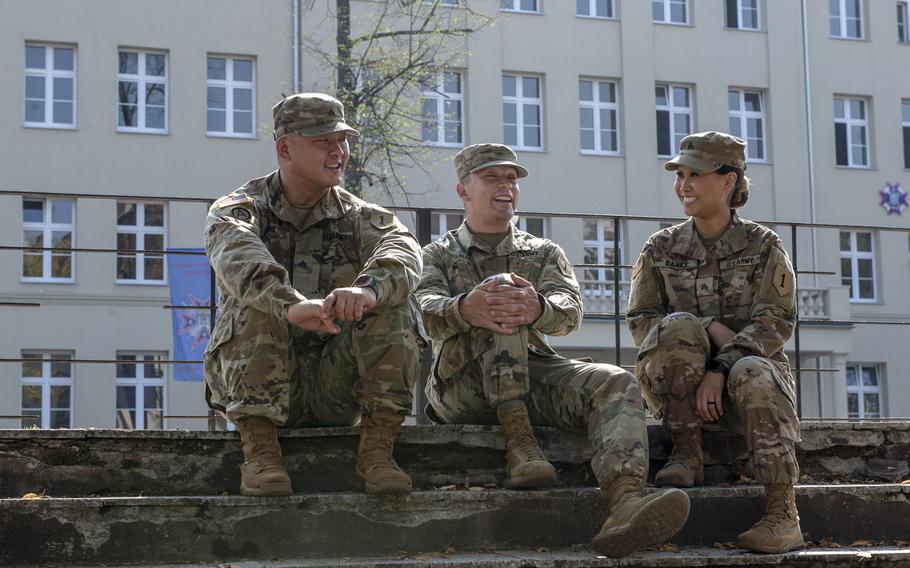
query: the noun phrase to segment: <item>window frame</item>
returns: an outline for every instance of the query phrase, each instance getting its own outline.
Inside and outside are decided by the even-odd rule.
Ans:
[[[44,79],[44,122],[28,121],[24,106],[22,107],[23,113],[23,126],[27,128],[42,128],[64,130],[76,130],[78,126],[78,53],[77,46],[73,44],[38,42],[28,41],[24,42],[26,59],[23,63],[23,104],[28,102],[27,89],[28,77],[40,77]],[[55,99],[54,79],[68,79],[72,79],[72,123],[58,123],[53,121],[53,110]],[[58,70],[53,67],[54,49],[70,49],[73,53],[73,70]],[[45,49],[45,63],[42,69],[27,67],[27,51],[28,47],[40,47]]]
[[[167,354],[163,352],[129,351],[117,351],[115,359],[125,361],[115,365],[115,427],[130,430],[151,430],[146,423],[146,413],[149,409],[145,404],[145,387],[161,388],[161,409],[152,409],[161,411],[161,429],[167,429],[168,425],[167,414],[168,388],[167,365],[161,365],[161,377],[145,377],[145,365],[167,359]],[[119,387],[134,387],[135,408],[121,408],[116,392]],[[134,428],[121,427],[118,422],[120,413],[125,410],[133,410],[135,414]],[[135,377],[126,377],[120,376],[120,365],[132,365],[135,369]],[[135,359],[122,359],[125,357],[135,357]]]
[[[744,31],[762,31],[762,11],[761,6],[762,0],[725,0],[725,25],[726,29]],[[753,8],[744,6],[744,1],[754,1],[755,23],[755,27],[745,27],[743,24],[745,10],[753,11]],[[730,9],[731,4],[735,4],[735,10],[734,14],[736,21],[734,25],[731,25]]]
[[[901,121],[902,131],[903,149],[904,169],[910,169],[910,99],[901,99]]]
[[[896,4],[897,12],[896,20],[897,26],[897,40],[899,44],[910,44],[910,21],[910,8],[908,8],[908,0],[897,0]]]
[[[128,204],[136,205],[136,225],[121,225],[118,218],[116,228],[116,247],[118,251],[115,256],[115,284],[122,285],[168,285],[167,270],[167,254],[149,254],[150,259],[160,257],[162,264],[162,280],[145,278],[145,267],[146,253],[140,252],[146,249],[146,235],[162,235],[162,251],[167,249],[168,210],[166,202],[125,200],[117,200],[115,205]],[[162,227],[145,225],[146,209],[147,205],[160,205],[162,209]],[[118,262],[122,258],[134,258],[136,265],[136,278],[120,278]],[[133,253],[125,252],[120,253],[119,238],[121,234],[131,234],[136,235],[136,247]],[[121,249],[126,251],[130,249]]]
[[[728,87],[728,114],[731,121],[735,119],[739,122],[740,133],[739,137],[747,142],[746,150],[748,163],[765,163],[769,162],[768,154],[767,119],[765,112],[766,105],[765,100],[765,91],[761,89],[753,89],[741,87]],[[753,139],[748,137],[748,119],[756,119],[760,121],[760,133],[758,139],[761,143],[762,156],[755,156],[750,154],[750,149],[755,147],[749,141]],[[746,111],[745,98],[747,94],[757,94],[759,98],[760,111]],[[739,110],[729,109],[729,97],[733,92],[737,92]],[[731,123],[731,133],[736,135]]]
[[[53,248],[53,232],[69,231],[70,235],[71,249],[76,248],[76,211],[77,203],[76,199],[57,198],[34,198],[23,195],[22,202],[22,223],[21,228],[24,248],[27,244],[25,238],[25,231],[42,231],[42,250],[40,250],[42,257],[42,277],[25,276],[25,256],[36,256],[35,251],[40,249],[23,249],[20,258],[20,281],[24,283],[59,283],[66,284],[75,283],[77,266],[75,252],[63,253],[47,250]],[[54,223],[52,217],[52,203],[56,201],[67,201],[71,203],[72,216],[70,223]],[[25,201],[38,201],[43,203],[43,222],[25,221]],[[53,260],[55,256],[70,256],[70,277],[53,277]]]
[[[838,39],[860,41],[865,39],[865,4],[863,0],[835,0],[838,4],[838,14],[836,15],[831,13],[831,6],[829,1],[828,21],[829,19],[829,38]],[[857,2],[858,10],[859,36],[855,37],[848,35],[847,19],[846,10],[847,2],[853,2]],[[836,17],[839,29],[837,34],[831,32],[831,24]]]
[[[844,250],[839,247],[839,260],[850,260],[851,273],[849,277],[850,281],[849,300],[851,304],[873,304],[878,303],[878,291],[877,278],[878,274],[876,258],[876,233],[869,231],[839,231],[839,240],[843,233],[849,233],[849,250]],[[871,276],[862,280],[871,280],[872,286],[872,296],[868,298],[861,297],[859,266],[859,260],[870,260],[872,271]],[[869,234],[870,251],[858,251],[857,238],[859,233]],[[842,285],[846,285],[842,281],[847,278],[844,273],[841,265],[840,276]]]
[[[464,213],[449,213],[431,212],[431,231],[430,240],[433,242],[439,239],[449,231],[457,229],[464,220]],[[449,221],[455,220],[453,219],[457,217],[461,218],[455,226],[449,227]],[[433,233],[434,217],[438,228],[438,232]]]
[[[689,0],[652,0],[652,23],[655,23],[667,25],[675,25],[686,26],[691,25],[691,17]],[[674,3],[683,5],[684,9],[684,20],[680,22],[674,21],[672,19],[672,11],[671,7]],[[654,5],[659,2],[662,5],[663,15],[661,20],[654,19]]]
[[[833,102],[833,113],[835,128],[835,166],[862,169],[871,169],[872,157],[872,151],[870,129],[870,102],[868,98],[842,95],[835,95]],[[855,126],[863,129],[863,147],[865,151],[866,163],[854,163],[853,150],[856,146],[852,142],[852,131]],[[838,163],[838,124],[844,124],[844,129],[847,163]],[[852,118],[851,102],[861,102],[863,118]],[[838,101],[841,101],[844,111],[844,117],[838,119],[837,112]]]
[[[881,418],[885,416],[884,405],[884,395],[883,382],[884,376],[883,369],[884,365],[880,363],[865,363],[847,362],[846,367],[846,389],[848,418],[862,419],[871,418]],[[879,412],[878,416],[867,416],[865,409],[865,395],[873,394],[877,396]],[[872,386],[863,385],[863,370],[873,370],[878,385]],[[849,408],[850,395],[855,395],[857,399],[857,415],[852,415]],[[849,385],[850,370],[856,379],[856,385]]]
[[[597,0],[576,0],[576,17],[581,18],[604,20],[617,20],[616,11],[615,0],[606,0],[606,10],[608,15],[600,15],[596,14],[597,8]],[[586,2],[588,13],[586,14],[579,13],[579,2]]]
[[[215,53],[206,53],[206,136],[213,137],[251,139],[257,139],[257,90],[256,86],[257,80],[257,59],[252,56],[230,55]],[[251,92],[251,129],[250,133],[238,132],[234,129],[234,113],[237,109],[234,104],[234,92],[235,88],[249,88]],[[225,131],[213,131],[209,129],[208,112],[212,110],[223,110],[210,108],[208,100],[208,88],[225,88]],[[233,61],[249,61],[251,65],[251,81],[238,81],[233,79],[234,69]],[[225,59],[225,79],[211,79],[208,75],[208,63],[210,59]]]
[[[162,50],[143,49],[120,47],[117,52],[118,58],[118,69],[116,82],[117,92],[116,114],[117,114],[116,128],[118,132],[133,133],[164,134],[169,133],[169,97],[170,93],[169,78],[170,67],[168,53]],[[147,104],[146,83],[159,83],[164,85],[163,104],[164,124],[162,128],[148,127],[146,118]],[[120,125],[120,108],[122,104],[120,100],[120,82],[137,82],[137,127]],[[146,60],[148,55],[162,56],[164,60],[164,76],[146,75]],[[138,73],[134,74],[120,72],[120,56],[127,53],[137,54],[137,69]]]
[[[26,416],[28,412],[35,412],[32,408],[27,409],[23,407],[23,386],[41,386],[41,414],[40,427],[45,429],[50,428],[72,428],[74,423],[74,414],[73,407],[75,384],[74,379],[75,363],[69,362],[69,375],[65,377],[54,377],[52,367],[53,363],[47,359],[69,358],[74,359],[74,352],[70,350],[33,350],[29,349],[21,351],[22,359],[30,358],[41,359],[41,377],[26,377],[23,371],[26,363],[22,361],[20,368],[19,408],[22,416]],[[51,406],[52,394],[52,387],[69,387],[69,408],[57,408]],[[66,426],[51,426],[51,412],[64,410],[68,413],[68,422]],[[20,424],[20,428],[29,428],[24,423],[26,419],[22,417]]]
[[[660,154],[660,144],[661,142],[658,131],[657,142],[658,146],[657,151],[658,158],[672,157],[675,153],[679,146],[680,141],[687,135],[692,134],[695,129],[694,98],[694,89],[689,85],[679,83],[661,82],[655,83],[655,113],[668,112],[669,116],[670,152],[665,154]],[[678,107],[673,103],[673,88],[686,88],[689,107]],[[678,115],[685,115],[689,117],[689,131],[681,136],[676,132],[675,125],[675,117]],[[666,98],[669,104],[662,106],[658,105],[656,99],[656,90],[662,87],[666,89]],[[657,126],[659,129],[659,121]]]
[[[545,151],[545,141],[544,88],[544,79],[543,75],[513,72],[503,72],[501,76],[503,80],[507,77],[515,77],[515,96],[502,95],[503,110],[506,104],[515,104],[516,127],[516,142],[512,144],[506,143],[516,150],[527,151]],[[524,121],[524,110],[525,105],[536,105],[539,110],[539,146],[529,146],[524,143],[524,130],[527,126]],[[527,79],[535,79],[538,83],[538,89],[539,97],[525,97],[523,91],[523,80]],[[503,111],[503,140],[506,140],[505,130],[506,126],[504,109]]]
[[[613,232],[613,219],[582,218],[582,252],[583,264],[606,264],[607,250],[612,256],[614,245],[618,237],[619,244],[618,248],[620,257],[617,262],[620,273],[620,294],[624,283],[623,278],[622,266],[624,256],[622,235],[624,231],[621,222],[619,226],[619,235],[614,234],[612,241],[603,238],[606,228]],[[583,278],[578,280],[583,296],[592,297],[598,299],[613,298],[613,276],[607,278],[607,270],[612,272],[613,268],[587,268],[583,267],[575,269],[581,271]],[[585,223],[594,222],[597,238],[592,240],[584,238]],[[599,287],[592,290],[585,290],[584,282],[604,283],[603,288]],[[589,262],[586,249],[594,247],[597,258],[594,262]],[[594,280],[584,278],[586,271],[596,271],[598,278]]]
[[[505,12],[535,14],[542,14],[542,4],[543,0],[533,0],[535,8],[533,10],[521,9],[521,0],[500,0],[500,11]],[[506,2],[511,2],[512,6],[511,8],[507,8],[502,5]]]
[[[512,220],[515,225],[518,229],[536,237],[548,239],[549,237],[549,218],[544,216],[536,215],[527,216],[525,215],[516,215]],[[527,225],[529,219],[540,220],[541,224],[541,235],[538,235],[528,230]]]
[[[458,148],[462,147],[465,142],[465,79],[466,73],[458,69],[443,69],[434,73],[434,89],[421,88],[421,141],[432,146]],[[459,140],[455,142],[446,142],[446,122],[452,122],[446,119],[445,105],[446,101],[457,101],[459,112],[458,124],[459,128]],[[423,123],[427,122],[422,114],[423,105],[425,100],[433,100],[436,104],[436,140],[424,139]],[[460,91],[456,94],[445,91],[446,79],[446,74],[452,74],[458,77]]]
[[[594,121],[593,129],[594,133],[594,149],[587,149],[582,146],[581,140],[579,140],[580,154],[588,155],[620,156],[622,151],[622,141],[620,123],[620,99],[619,82],[613,79],[583,76],[578,79],[579,87],[579,136],[583,129],[581,123],[581,109],[592,109]],[[601,142],[601,114],[604,110],[613,112],[616,137],[616,148],[612,150],[603,150]],[[603,83],[611,84],[613,88],[614,98],[613,102],[601,102],[600,97],[601,87]],[[582,101],[580,90],[582,81],[592,82],[592,101]]]

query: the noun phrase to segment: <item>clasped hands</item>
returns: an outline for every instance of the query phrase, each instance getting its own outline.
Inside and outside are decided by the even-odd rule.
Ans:
[[[707,371],[696,392],[696,414],[706,422],[716,422],[723,414],[723,395],[726,379],[723,374],[718,372]],[[707,331],[713,345],[719,348],[728,343],[736,335],[730,328],[715,319],[709,324]]]
[[[337,335],[341,330],[336,321],[358,321],[362,319],[363,315],[375,306],[377,299],[372,289],[368,287],[355,287],[335,288],[325,299],[309,299],[298,302],[289,307],[287,317],[289,322],[307,331],[324,332]]]
[[[502,273],[488,278],[471,290],[460,302],[458,308],[463,319],[473,326],[488,329],[498,334],[511,335],[517,327],[534,323],[543,314],[543,307],[536,291],[531,283],[514,273]]]

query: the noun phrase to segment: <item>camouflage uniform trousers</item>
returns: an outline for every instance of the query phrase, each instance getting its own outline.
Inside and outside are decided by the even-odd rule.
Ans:
[[[503,335],[481,328],[473,328],[474,345],[488,347],[455,376],[442,380],[436,375],[427,389],[431,415],[441,423],[498,424],[496,408],[500,403],[520,399],[526,402],[531,423],[537,426],[552,426],[567,431],[586,433],[594,449],[592,468],[602,488],[618,476],[633,476],[644,480],[647,471],[648,453],[647,433],[642,400],[638,385],[633,375],[615,366],[568,359],[528,346],[528,328],[520,327],[513,335]]]
[[[779,385],[782,364],[760,356],[746,356],[737,361],[730,371],[724,392],[721,425],[745,435],[749,459],[754,478],[761,484],[796,484],[799,472],[794,445],[799,439],[799,423],[794,406]],[[706,330],[696,316],[683,312],[676,312],[667,316],[649,332],[642,344],[637,363],[636,374],[641,384],[643,395],[655,418],[664,418],[664,424],[671,433],[688,429],[701,428],[702,420],[696,413],[696,390],[704,377],[706,364],[711,355],[711,343]]]
[[[307,332],[252,308],[243,307],[231,317],[232,332],[218,345],[210,346],[205,355],[205,375],[210,388],[210,407],[223,412],[231,420],[253,415],[265,417],[283,427],[352,426],[363,411],[370,414],[376,411],[404,415],[412,411],[412,388],[419,373],[420,347],[426,344],[417,327],[417,305],[408,301],[396,306],[379,306],[358,322],[343,322],[340,334]]]

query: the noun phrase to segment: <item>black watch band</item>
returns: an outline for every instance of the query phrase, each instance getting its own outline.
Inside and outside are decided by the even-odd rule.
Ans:
[[[370,288],[373,292],[378,302],[380,296],[378,283],[372,276],[366,275],[361,275],[354,281],[352,285],[358,287],[365,287]]]
[[[729,373],[730,369],[727,364],[722,361],[716,359],[712,359],[707,363],[706,368],[707,371],[719,373],[723,375],[725,379],[728,378]]]

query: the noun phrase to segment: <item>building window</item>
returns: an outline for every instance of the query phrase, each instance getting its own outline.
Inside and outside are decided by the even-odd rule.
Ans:
[[[910,43],[910,35],[908,35],[908,2],[905,0],[897,1],[897,35],[899,43]]]
[[[539,0],[500,0],[500,6],[502,11],[528,12],[535,13],[540,12],[540,4]]]
[[[615,17],[614,6],[614,0],[576,0],[576,15],[581,17],[604,18],[611,19]]]
[[[868,123],[865,99],[835,97],[834,104],[836,155],[836,164],[840,166],[857,167],[868,167],[870,151],[868,145]]]
[[[612,220],[594,219],[583,219],[583,236],[584,264],[595,265],[605,265],[601,267],[586,267],[582,269],[581,287],[584,296],[596,298],[601,297],[612,297],[613,289],[614,269],[606,266],[614,264],[614,241],[617,236],[614,233]],[[621,258],[615,262],[621,263]]]
[[[21,367],[21,414],[28,418],[22,418],[21,428],[72,428],[72,389],[73,385],[72,352],[22,352],[23,361]]]
[[[863,5],[862,0],[829,0],[829,11],[830,33],[832,37],[846,39],[863,39]]]
[[[139,252],[144,250],[155,251],[163,251],[166,246],[166,209],[164,203],[117,202],[117,255],[116,278],[117,283],[165,283],[164,255],[160,252]]]
[[[618,109],[616,82],[592,79],[579,79],[580,146],[583,153],[611,154],[615,155],[619,153]]]
[[[763,161],[767,160],[765,146],[765,122],[763,98],[763,93],[759,91],[736,89],[729,89],[728,94],[729,118],[730,133],[745,140],[747,144],[747,157],[749,161]]]
[[[23,246],[30,247],[23,251],[23,261],[22,276],[23,281],[72,282],[74,278],[74,256],[70,249],[74,247],[74,213],[75,201],[66,199],[39,199],[23,198]],[[64,250],[41,250],[47,248]]]
[[[166,53],[120,50],[119,54],[118,67],[118,130],[130,132],[165,132],[167,128],[167,90],[168,74]]]
[[[70,47],[34,44],[25,44],[25,109],[24,126],[67,128],[75,128],[76,106],[76,48]]]
[[[462,223],[464,219],[464,214],[449,214],[431,213],[431,241],[439,240],[447,231],[456,230]]]
[[[520,149],[542,149],[542,109],[541,78],[535,76],[504,74],[502,78],[504,129],[504,138],[505,144]]]
[[[248,58],[241,58],[209,56],[207,60],[207,134],[217,136],[253,137],[255,120],[254,113],[255,90],[254,61]]]
[[[728,28],[745,30],[760,30],[760,23],[759,0],[726,0],[726,25]]]
[[[688,0],[652,0],[652,21],[658,23],[681,24],[687,24],[689,20],[688,15]]]
[[[910,169],[910,101],[905,100],[901,102],[902,124],[903,146],[904,164],[904,168]]]
[[[421,134],[422,141],[443,146],[461,146],[463,142],[463,74],[455,71],[441,71],[434,74],[422,83],[421,103],[422,115],[422,123]]]
[[[163,366],[159,361],[164,359],[163,354],[149,353],[127,353],[117,352],[116,359],[125,362],[116,364],[116,428],[143,430],[161,429],[166,426],[164,419],[165,409],[165,392],[166,384]]]
[[[518,216],[516,225],[518,229],[541,238],[547,238],[547,228],[546,220],[544,217],[532,216]]]
[[[692,132],[692,107],[689,87],[670,84],[657,84],[655,89],[657,122],[657,150],[659,156],[671,156],[679,147],[679,143],[684,137]]]
[[[840,231],[840,253],[842,285],[850,287],[850,302],[876,302],[874,240],[872,232],[854,232]]]
[[[848,364],[846,370],[848,418],[882,418],[882,393],[880,365]]]

